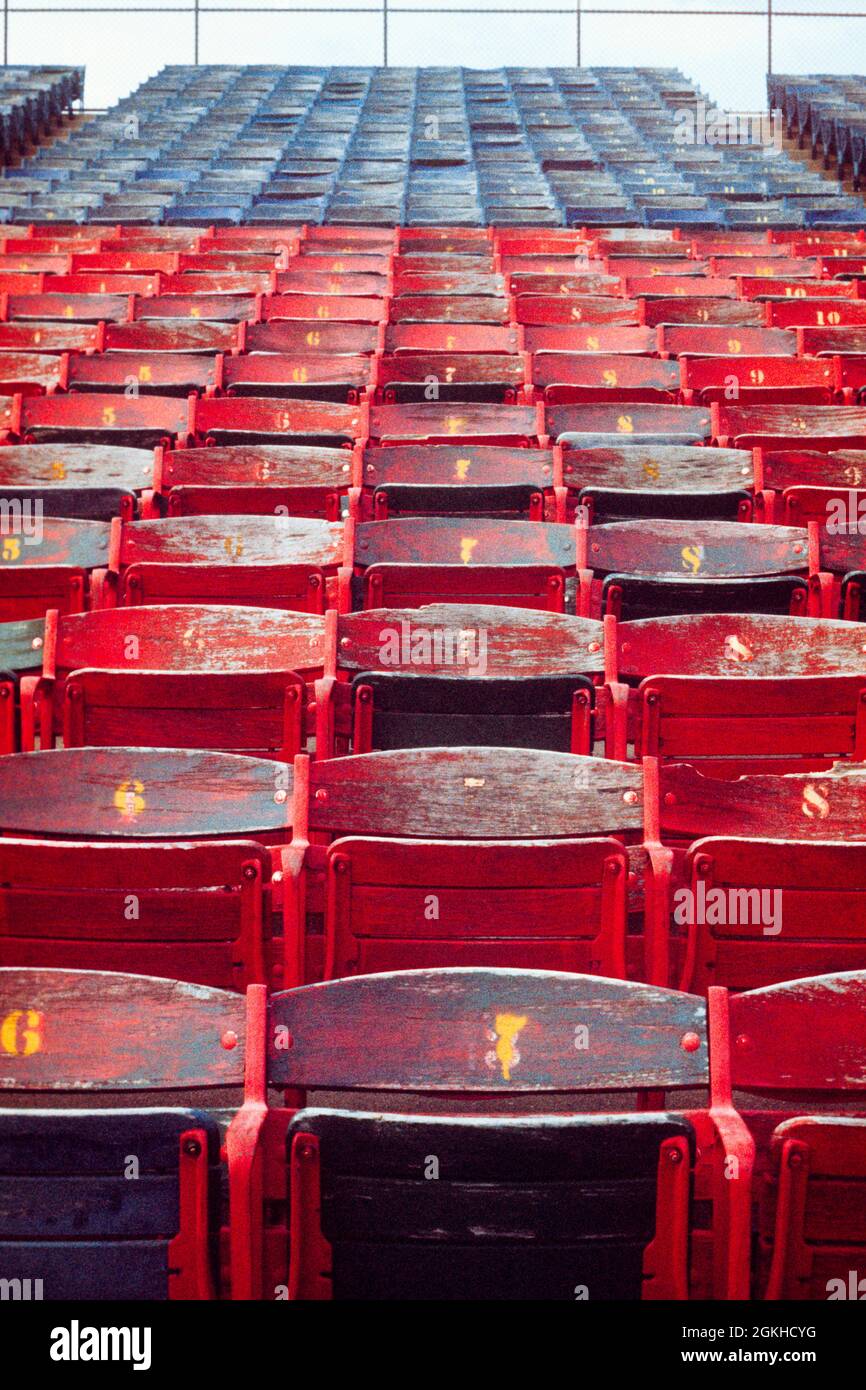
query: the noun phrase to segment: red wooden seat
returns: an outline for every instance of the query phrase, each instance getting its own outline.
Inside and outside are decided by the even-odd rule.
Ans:
[[[106,562],[109,551],[109,524],[97,521],[73,520],[50,517],[40,520],[38,536],[10,533],[7,527],[0,536],[0,619],[6,621],[40,617],[49,609],[54,608],[67,613],[80,612],[87,606],[90,574]]]
[[[367,433],[365,407],[314,400],[292,400],[288,402],[269,396],[227,396],[198,399],[190,402],[188,432],[198,443],[223,445],[272,442],[284,444],[289,436],[296,443],[331,445],[350,444]]]
[[[733,405],[714,402],[712,406],[712,438],[717,444],[743,448],[756,446],[776,450],[804,447],[829,449],[866,448],[866,411],[851,407],[837,406]]]
[[[753,479],[752,457],[748,451],[695,448],[688,445],[631,445],[621,448],[588,448],[563,450],[561,456],[562,482],[566,490],[566,520],[573,520],[579,507],[585,509],[590,522],[628,519],[640,516],[682,518],[751,520],[752,512],[751,490]]]
[[[277,320],[310,320],[318,323],[329,321],[362,324],[377,324],[387,318],[387,299],[370,296],[360,296],[293,293],[263,295],[261,302],[261,318],[266,322]],[[253,314],[245,314],[244,317],[251,318]]]
[[[702,357],[688,356],[681,361],[682,383],[682,399],[685,404],[736,401],[783,404],[789,402],[824,405],[830,404],[838,387],[833,364],[825,359],[806,359],[778,356],[742,355]]]
[[[187,432],[187,402],[166,396],[135,395],[95,392],[22,398],[20,432],[24,443],[72,442],[150,447],[165,443]]]
[[[66,384],[65,360],[45,353],[12,352],[0,350],[0,394],[8,396],[18,393],[26,395],[38,395],[52,392]]]
[[[218,514],[249,514],[316,517],[330,521],[340,520],[342,499],[348,492],[351,481],[352,458],[345,449],[275,444],[232,444],[202,448],[157,450],[153,468],[153,482],[157,507],[171,516]]]
[[[797,339],[793,333],[783,330],[740,324],[724,324],[658,323],[656,344],[659,354],[677,358],[694,357],[706,358],[709,354],[724,356],[740,355],[793,357],[798,351]]]
[[[303,354],[257,354],[219,358],[218,388],[229,395],[292,397],[355,403],[370,384],[371,370],[370,359],[362,356],[336,355],[330,356],[318,352]]]
[[[564,611],[565,577],[573,572],[575,553],[574,529],[564,524],[453,517],[404,517],[358,525],[355,535],[354,566],[363,586],[363,608],[415,607],[426,602],[479,602]]]
[[[371,439],[397,443],[405,442],[452,443],[463,440],[478,444],[523,444],[537,446],[544,431],[543,412],[532,406],[512,405],[495,407],[472,402],[424,403],[373,406],[370,411],[369,434]]]
[[[514,300],[516,323],[528,325],[579,325],[583,326],[610,325],[636,325],[638,321],[636,303],[621,298],[590,294],[578,296],[538,295],[521,294]]]
[[[767,307],[759,303],[719,297],[695,298],[652,298],[644,296],[637,300],[637,323],[652,327],[668,324],[700,324],[738,327],[787,326],[781,323],[767,322]]]
[[[105,324],[104,346],[105,352],[139,354],[211,354],[234,351],[238,347],[240,331],[246,326],[242,323],[205,321],[195,318],[141,319],[131,322]]]
[[[249,516],[219,515],[172,518],[113,525],[107,572],[99,578],[97,606],[183,602],[203,603],[224,602],[305,612],[324,612],[327,581],[335,583],[343,555],[343,525],[304,517],[262,516],[252,521]]]
[[[214,357],[176,352],[152,352],[145,354],[122,352],[106,352],[98,355],[82,356],[75,353],[69,357],[64,385],[72,392],[115,392],[133,395],[181,396],[185,399],[191,393],[213,389],[218,379]],[[3,355],[0,353],[0,378],[2,374]]]
[[[437,400],[472,401],[503,401],[511,403],[525,398],[529,366],[524,354],[416,353],[402,352],[381,357],[377,363],[377,399],[384,402]]]
[[[392,323],[386,326],[384,334],[384,351],[394,354],[442,352],[447,353],[490,354],[516,354],[521,348],[518,330],[513,327],[466,322],[453,324],[432,322]]]
[[[553,439],[567,446],[594,447],[607,443],[620,445],[629,441],[666,444],[686,442],[701,443],[710,437],[710,412],[704,408],[624,401],[618,404],[549,405],[545,413],[548,432]]]
[[[370,355],[376,350],[379,340],[379,329],[377,325],[315,320],[273,320],[268,322],[239,324],[242,350],[248,353],[316,353],[350,355]]]
[[[17,353],[36,352],[40,353],[89,352],[99,351],[103,337],[103,326],[99,324],[56,322],[47,321],[34,323],[18,321],[0,323],[0,353]]]
[[[603,353],[573,353],[537,351],[533,354],[532,383],[543,391],[545,401],[551,404],[613,400],[620,401],[675,402],[680,388],[680,368],[678,363],[640,356]]]
[[[176,293],[136,297],[132,302],[132,311],[128,317],[137,321],[188,319],[235,324],[255,317],[257,309],[257,296],[248,294],[192,293]]]
[[[53,321],[80,323],[120,322],[127,319],[129,312],[129,297],[124,294],[68,294],[45,292],[26,294],[10,294],[7,302],[6,317],[14,321]]]
[[[656,350],[656,340],[654,332],[646,327],[638,327],[631,324],[587,324],[583,325],[527,325],[523,330],[525,349],[532,353],[601,353],[652,355]]]
[[[564,500],[562,488],[558,486],[557,463],[552,450],[488,445],[435,445],[394,445],[364,449],[359,467],[362,486],[361,517],[367,520],[402,514],[524,516],[534,520],[559,518]]]
[[[840,759],[866,759],[866,666],[863,640],[855,624],[827,620],[741,613],[715,613],[617,623],[607,619],[606,656],[611,714],[606,715],[607,751],[622,760],[633,743],[635,757],[652,756],[667,762],[692,762],[715,776],[736,776],[755,771],[783,772],[825,768]]]

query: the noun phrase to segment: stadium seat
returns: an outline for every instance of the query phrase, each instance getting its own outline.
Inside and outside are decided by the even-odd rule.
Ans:
[[[254,839],[270,845],[282,843],[291,827],[292,766],[256,758],[209,751],[111,747],[99,749],[59,749],[14,754],[0,759],[0,832],[3,836],[80,841],[84,839],[164,841],[223,838]]]
[[[606,1092],[656,1085],[673,1093],[689,1086],[708,1094],[708,1107],[688,1118],[663,1112],[506,1115],[391,1114],[306,1107],[286,1116],[285,1148],[291,1221],[288,1286],[290,1300],[424,1297],[571,1298],[610,1299],[686,1298],[689,1278],[687,1233],[691,1218],[690,1175],[698,1128],[713,1156],[718,1143],[740,1164],[741,1181],[723,1184],[714,1155],[708,1162],[716,1188],[716,1288],[720,1298],[744,1295],[748,1284],[747,1229],[753,1142],[724,1092],[722,1059],[707,1058],[705,1006],[694,997],[582,976],[466,969],[363,976],[280,993],[267,1002],[269,1031],[290,1033],[293,1047],[271,1052],[248,1081],[247,1102],[229,1132],[229,1152],[243,1151],[247,1180],[232,1187],[233,1266],[254,1271],[243,1296],[262,1297],[277,1271],[270,1228],[262,1223],[259,1192],[280,1191],[264,1164],[270,1150],[266,1087],[347,1092],[481,1093],[496,1104],[504,1093],[581,1092],[601,1105]],[[563,1050],[561,1043],[590,1014],[628,1041],[611,1049]],[[441,1154],[461,1196],[456,1218],[438,1183],[424,1183],[415,1153]],[[341,1023],[351,1016],[353,1033],[377,1040],[360,1064]],[[489,1202],[507,1192],[508,1223],[491,1231]],[[587,1200],[602,1179],[617,1189],[609,1205]],[[543,1218],[550,1184],[558,1189],[556,1228]],[[363,1225],[347,1195],[361,1184],[367,1195]],[[531,1249],[513,1238],[514,1228],[535,1232]],[[466,1165],[466,1135],[471,1135],[472,1164]]]
[[[181,516],[228,514],[311,517],[335,522],[340,520],[342,500],[348,493],[351,482],[352,457],[343,449],[289,445],[237,444],[204,448],[157,449],[153,467],[154,504],[158,515]]]
[[[755,1296],[773,1301],[861,1299],[863,1148],[865,1120],[845,1112],[861,1102],[865,973],[861,970],[791,981],[736,996],[730,1000],[731,1033],[744,1040],[733,1056],[733,1084],[795,1112],[776,1126],[770,1139],[770,1163],[758,1190],[759,1220]],[[804,1092],[815,1107],[802,1108]]]
[[[577,539],[578,613],[596,618],[610,612],[625,619],[668,616],[697,612],[806,613],[809,600],[809,547],[805,533],[797,528],[770,527],[723,521],[701,523],[666,519],[640,520],[588,526],[579,519],[575,531]]]
[[[93,578],[96,591],[95,607],[136,604],[189,602],[200,603],[225,602],[320,613],[325,612],[327,586],[332,583],[336,600],[343,554],[343,525],[305,517],[222,515],[213,516],[189,516],[113,525],[106,569]]]
[[[621,448],[588,448],[561,451],[562,482],[566,491],[564,520],[573,520],[579,507],[584,509],[588,521],[619,521],[641,516],[673,519],[718,520],[752,520],[753,459],[747,451],[668,445],[632,445]]]
[[[0,1247],[9,1279],[29,1280],[38,1268],[39,1296],[50,1301],[119,1299],[213,1299],[220,1294],[220,1278],[216,1250],[219,1232],[220,1136],[216,1119],[202,1109],[134,1106],[142,1092],[193,1091],[200,1095],[241,1084],[244,1049],[226,1046],[227,1038],[244,1036],[244,1005],[236,994],[164,979],[83,971],[5,968],[0,973],[0,1007],[11,1044],[4,1049],[4,1079],[12,1100],[41,1098],[42,1108],[7,1108],[0,1111],[0,1173],[6,1196],[0,1221]],[[78,1106],[58,1109],[52,1092],[72,1092]],[[117,1037],[126,1038],[123,1065],[116,1065]],[[160,1019],[157,1029],[141,1028],[143,1016]],[[130,1181],[130,1155],[134,1155],[136,1181]]]
[[[446,603],[419,608],[377,610],[327,617],[325,673],[318,690],[317,756],[402,747],[479,744],[544,748],[585,754],[592,752],[594,687],[589,677],[603,669],[601,626],[590,620],[493,606]]]
[[[270,952],[271,862],[269,851],[253,841],[234,840],[161,844],[121,844],[0,838],[0,965],[79,970],[118,970],[140,975],[154,974],[222,989],[245,989],[247,984],[265,981]]]
[[[866,666],[857,625],[817,618],[795,618],[741,613],[706,614],[618,623],[606,618],[605,651],[612,713],[606,716],[608,755],[622,759],[633,741],[635,757],[650,756],[667,761],[688,761],[717,776],[738,776],[750,771],[785,772],[829,767],[838,759],[866,760]]]
[[[54,518],[40,519],[35,513],[19,531],[14,527],[15,511],[9,511],[10,523],[4,523],[0,538],[0,619],[5,622],[40,617],[51,607],[65,613],[82,612],[87,605],[92,573],[108,559],[110,526],[103,522]]]
[[[741,355],[703,357],[686,356],[680,364],[682,379],[682,398],[684,404],[735,401],[775,404],[798,403],[829,405],[834,398],[837,382],[833,363],[824,359],[804,359],[779,356]]]
[[[430,518],[411,516],[359,524],[355,532],[354,569],[361,586],[361,606],[368,608],[415,607],[427,602],[481,602],[564,612],[566,579],[574,573],[574,528],[562,524],[446,516]]]
[[[363,520],[383,520],[396,515],[447,515],[456,513],[467,516],[564,520],[560,514],[565,498],[558,479],[557,460],[551,450],[474,444],[464,446],[440,444],[435,446],[401,445],[365,449],[360,462],[361,514]]]
[[[315,400],[295,399],[288,402],[269,396],[227,396],[190,400],[189,443],[200,445],[224,445],[291,442],[295,443],[338,447],[351,444],[366,433],[364,407]]]

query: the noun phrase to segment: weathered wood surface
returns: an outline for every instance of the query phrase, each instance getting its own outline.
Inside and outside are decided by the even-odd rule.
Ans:
[[[428,438],[447,441],[457,438],[537,438],[538,428],[535,407],[511,405],[496,406],[453,402],[373,406],[370,412],[370,437],[374,439],[395,439]]]
[[[848,488],[860,488],[866,485],[866,450],[857,449],[822,452],[805,447],[801,450],[768,450],[762,452],[763,488],[779,490],[795,486],[808,486]]]
[[[548,431],[554,439],[569,433],[592,434],[636,435],[668,435],[673,438],[692,437],[697,440],[708,438],[710,431],[710,408],[625,402],[617,404],[573,404],[549,406],[546,413]]]
[[[385,670],[419,674],[485,676],[498,679],[562,675],[603,670],[603,625],[595,620],[567,615],[478,604],[434,604],[415,609],[379,609],[341,615],[338,620],[337,653],[340,668],[349,671]],[[467,654],[462,663],[437,659],[437,650],[444,652],[449,641],[453,652]],[[479,660],[483,650],[485,671],[479,672]]]
[[[755,775],[732,780],[704,776],[693,767],[682,764],[663,764],[660,770],[660,812],[663,837],[678,838],[711,835],[736,835],[798,840],[847,841],[866,839],[866,764],[840,763],[830,771],[784,775]]]
[[[66,838],[149,839],[271,835],[278,839],[291,823],[292,769],[278,762],[216,752],[121,747],[100,749],[63,749],[10,755],[0,760],[0,829],[3,833]]]
[[[753,479],[752,457],[750,451],[707,447],[648,445],[622,448],[591,448],[565,452],[563,460],[563,481],[568,488],[594,487],[653,493],[709,493],[749,489]]]
[[[270,997],[268,1021],[269,1080],[273,1085],[342,1090],[367,1089],[460,1092],[530,1091],[545,1092],[700,1086],[707,1084],[706,1006],[698,997],[631,983],[558,973],[459,968],[363,976],[309,986]]]
[[[488,747],[456,747],[387,751],[314,763],[310,770],[310,826],[341,833],[414,836],[426,838],[533,839],[604,833],[642,829],[643,774],[639,766],[563,753]]]
[[[490,518],[438,517],[401,517],[378,522],[363,523],[357,527],[355,545],[355,564],[364,568],[372,564],[391,563],[431,565],[554,565],[573,570],[575,563],[575,545],[574,528],[565,524],[499,520]]]
[[[153,455],[149,450],[110,446],[62,443],[62,444],[9,445],[0,452],[0,487],[62,488],[91,486],[99,488],[112,487],[138,491],[151,486],[153,475]]]
[[[45,517],[39,528],[40,535],[14,535],[0,534],[0,574],[9,569],[49,566],[66,566],[90,569],[105,565],[108,559],[110,524],[106,522]]]
[[[44,642],[44,619],[37,618],[16,622],[8,622],[0,623],[0,671],[22,672],[42,667],[42,657]]]
[[[335,567],[341,562],[343,547],[343,525],[313,518],[276,516],[252,516],[243,514],[176,518],[130,523],[122,531],[120,562],[122,566],[149,562],[244,566],[285,564],[290,565],[308,564]]]
[[[178,486],[273,487],[285,486],[349,487],[352,460],[345,449],[312,447],[304,445],[243,444],[172,450],[165,454],[162,463],[162,481],[165,488]]]
[[[866,971],[860,970],[791,981],[735,996],[730,1001],[733,1083],[741,1089],[824,1092],[862,1092],[866,1086]]]
[[[600,573],[628,573],[690,577],[695,579],[768,575],[804,572],[808,566],[808,547],[805,532],[799,528],[720,521],[705,522],[662,519],[643,519],[590,527],[587,549],[588,567]]]
[[[862,674],[866,679],[866,635],[861,624],[821,618],[793,618],[777,615],[719,614],[712,613],[624,622],[616,627],[619,677],[643,678],[651,675],[728,676],[739,679],[759,679],[840,674]]]
[[[244,1000],[235,993],[158,978],[99,972],[4,968],[0,972],[0,1086],[22,1091],[116,1091],[204,1088],[239,1085],[242,1079],[245,1038]]]
[[[210,605],[156,605],[109,609],[59,618],[55,657],[57,674],[85,667],[100,667],[118,670],[225,672],[281,670],[316,671],[323,667],[324,623],[323,617],[274,609]],[[25,655],[25,645],[31,629],[41,628],[41,623],[3,625],[0,629],[0,666],[6,647],[3,640],[5,626],[28,630],[9,635],[11,654]]]

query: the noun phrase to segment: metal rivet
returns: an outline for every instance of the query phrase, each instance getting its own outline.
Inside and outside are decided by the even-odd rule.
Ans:
[[[233,1050],[237,1045],[239,1040],[237,1033],[231,1030],[224,1032],[221,1038],[221,1046],[227,1050]]]
[[[249,881],[255,879],[258,875],[258,871],[257,866],[250,864],[244,866],[242,873],[243,878]]]
[[[627,804],[631,805],[636,803],[638,799],[637,791],[630,790],[623,793],[623,801]]]
[[[699,1035],[695,1032],[690,1031],[684,1034],[681,1040],[681,1048],[686,1052],[695,1052],[700,1046],[701,1040]]]
[[[325,803],[328,799],[328,794],[326,790],[320,787],[315,794],[315,800],[320,803]]]
[[[188,1139],[183,1142],[182,1150],[185,1155],[192,1157],[198,1157],[202,1151],[201,1143],[195,1139]]]
[[[287,792],[284,790],[277,790],[274,795],[274,799],[275,803],[280,804],[284,803],[287,799]]]

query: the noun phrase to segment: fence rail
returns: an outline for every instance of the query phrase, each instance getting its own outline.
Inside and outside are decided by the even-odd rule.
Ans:
[[[9,64],[9,20],[17,15],[82,14],[118,14],[189,15],[192,23],[191,58],[194,65],[199,65],[201,18],[210,14],[222,16],[252,14],[286,15],[335,14],[368,15],[375,18],[381,26],[382,65],[389,66],[389,22],[394,16],[447,15],[476,15],[490,18],[502,15],[553,16],[574,18],[575,27],[575,66],[588,64],[582,43],[582,18],[594,16],[753,17],[766,19],[766,71],[772,75],[773,25],[775,19],[866,19],[866,9],[855,11],[812,11],[776,7],[771,0],[757,7],[737,9],[727,8],[661,8],[653,6],[620,7],[584,5],[579,0],[573,5],[527,9],[520,6],[433,6],[425,8],[395,5],[383,0],[377,5],[207,5],[194,0],[184,5],[16,5],[2,0],[3,44],[3,64]]]

